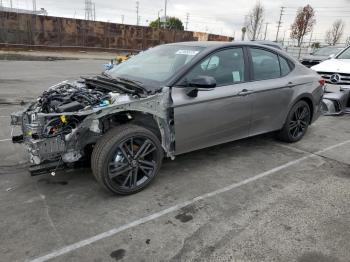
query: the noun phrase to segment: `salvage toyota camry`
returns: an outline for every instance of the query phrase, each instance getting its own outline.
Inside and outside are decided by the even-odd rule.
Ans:
[[[98,182],[106,189],[118,194],[131,194],[145,188],[155,177],[159,171],[164,156],[174,159],[176,155],[203,148],[268,132],[277,131],[279,138],[287,142],[298,142],[305,134],[310,124],[318,118],[323,91],[324,80],[315,72],[305,67],[282,51],[253,43],[187,42],[157,46],[141,53],[95,77],[86,77],[74,82],[65,81],[48,89],[32,104],[26,110],[12,114],[12,124],[21,126],[23,135],[13,137],[13,142],[24,142],[28,149],[32,165],[30,169],[33,175],[51,172],[59,168],[68,167],[84,159],[91,159],[92,171]]]

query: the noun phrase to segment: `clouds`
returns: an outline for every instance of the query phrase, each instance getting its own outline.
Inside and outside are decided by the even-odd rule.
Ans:
[[[236,37],[240,37],[240,31],[244,21],[244,17],[255,4],[257,0],[168,0],[168,14],[177,16],[184,21],[186,20],[186,13],[190,13],[189,24],[189,30],[204,31],[208,31],[214,33],[230,35],[236,34]],[[315,38],[324,38],[325,32],[337,18],[341,18],[346,22],[345,33],[346,36],[350,36],[350,0],[311,0],[307,1],[303,0],[296,0],[292,1],[284,0],[259,0],[265,7],[266,15],[265,22],[270,23],[268,27],[268,38],[274,39],[276,32],[276,22],[278,21],[281,5],[286,7],[281,30],[283,36],[284,31],[288,37],[290,25],[293,22],[297,8],[304,5],[309,4],[315,8],[317,23],[313,34]],[[93,0],[96,4],[96,16],[98,20],[116,22],[121,22],[121,16],[124,15],[124,23],[136,24],[136,1],[124,0]],[[48,10],[49,15],[71,17],[84,18],[84,0],[73,1],[69,0],[37,0],[37,8],[43,7]],[[164,8],[164,0],[138,0],[140,4],[141,25],[146,25],[151,20],[155,19],[159,10]],[[20,7],[31,8],[31,0],[13,0],[13,4]],[[5,4],[10,1],[2,0]]]

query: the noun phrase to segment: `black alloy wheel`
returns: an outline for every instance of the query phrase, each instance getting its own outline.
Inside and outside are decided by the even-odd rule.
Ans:
[[[140,136],[133,136],[119,143],[116,148],[115,153],[110,159],[108,167],[108,174],[111,181],[115,186],[128,191],[133,190],[154,177],[156,169],[157,154],[155,144],[151,140],[146,137]]]
[[[302,139],[306,132],[311,121],[311,112],[310,107],[307,102],[301,100],[294,105],[290,111],[287,118],[285,123],[281,131],[279,131],[278,136],[281,140],[289,143],[296,142]]]
[[[91,167],[94,175],[99,183],[106,189],[114,193],[125,195],[135,193],[143,189],[152,181],[159,171],[163,158],[163,150],[158,137],[151,131],[140,126],[127,124],[113,128],[106,133],[95,146],[91,159]]]
[[[292,138],[297,139],[305,134],[305,132],[310,122],[310,110],[308,105],[302,104],[299,107],[295,108],[289,123],[289,133]]]

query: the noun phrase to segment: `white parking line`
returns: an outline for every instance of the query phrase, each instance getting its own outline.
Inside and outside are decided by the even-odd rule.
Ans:
[[[13,139],[4,139],[0,140],[0,142],[12,141],[11,140]]]
[[[292,166],[312,157],[320,157],[316,155],[350,143],[350,140],[348,140],[343,142],[329,147],[319,151],[315,153],[311,153],[305,156],[289,162],[285,164],[272,169],[242,181],[202,195],[189,200],[170,207],[166,209],[159,212],[154,213],[148,216],[143,217],[132,222],[99,234],[72,244],[51,252],[51,253],[38,257],[29,262],[41,262],[49,260],[86,246],[98,241],[109,237],[117,234],[121,232],[153,220],[192,204],[200,200],[202,200],[224,193],[236,188],[247,184],[268,176],[288,167]]]

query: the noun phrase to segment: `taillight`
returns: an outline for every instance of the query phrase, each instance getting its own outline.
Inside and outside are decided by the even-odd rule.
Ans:
[[[322,88],[325,84],[325,80],[324,79],[320,79],[319,82],[319,83]]]

